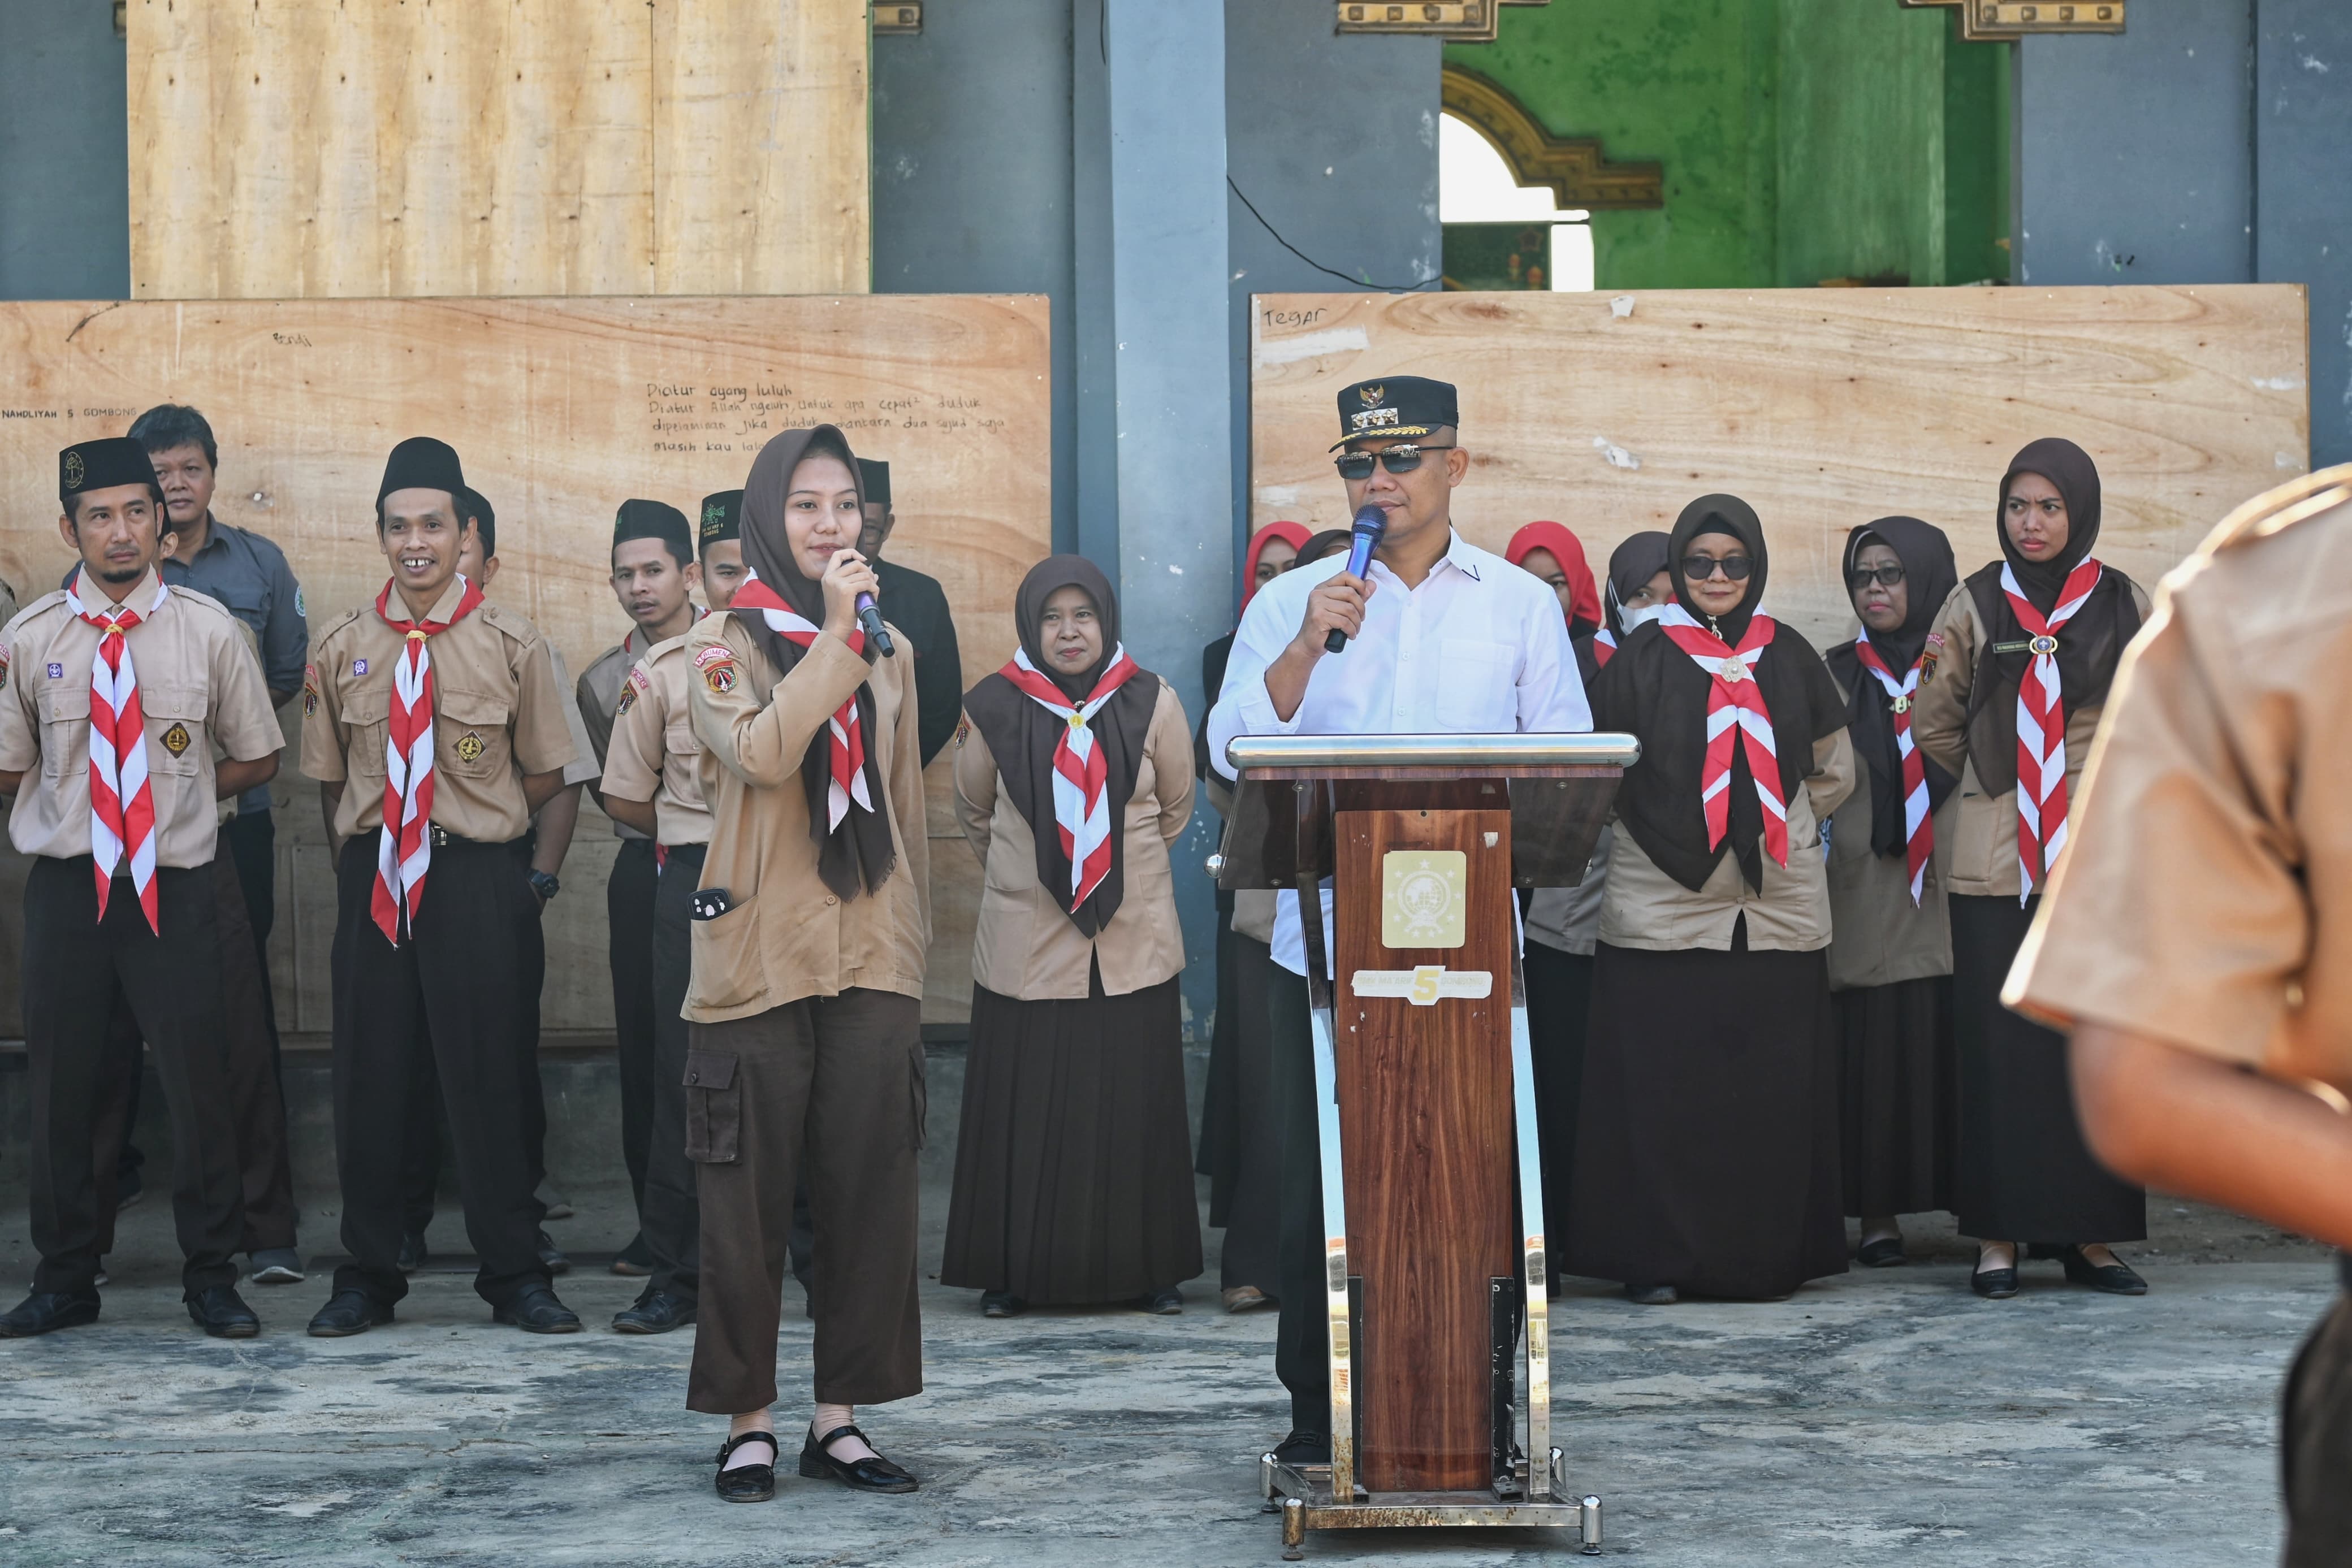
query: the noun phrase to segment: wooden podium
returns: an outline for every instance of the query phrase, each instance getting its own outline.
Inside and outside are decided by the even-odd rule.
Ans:
[[[1330,1356],[1332,1462],[1328,1468],[1261,1460],[1263,1495],[1283,1516],[1285,1558],[1297,1559],[1307,1529],[1465,1525],[1578,1528],[1587,1552],[1600,1550],[1601,1500],[1566,1500],[1561,1452],[1550,1444],[1543,1192],[1513,890],[1579,883],[1624,768],[1640,756],[1630,735],[1506,735],[1236,737],[1227,750],[1240,780],[1222,850],[1210,865],[1223,889],[1281,887],[1300,892],[1319,1124]],[[1327,876],[1334,887],[1330,959],[1318,887]],[[1524,1325],[1526,1389],[1522,1425],[1515,1359]]]

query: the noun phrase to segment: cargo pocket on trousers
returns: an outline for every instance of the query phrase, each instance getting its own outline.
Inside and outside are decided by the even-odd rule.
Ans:
[[[685,1155],[689,1161],[700,1164],[730,1164],[739,1160],[741,1114],[741,1087],[738,1078],[738,1057],[733,1053],[689,1050],[683,1080],[686,1092]]]
[[[924,1046],[919,1038],[910,1047],[910,1109],[913,1148],[919,1152],[927,1147],[928,1093],[927,1087],[927,1058]]]

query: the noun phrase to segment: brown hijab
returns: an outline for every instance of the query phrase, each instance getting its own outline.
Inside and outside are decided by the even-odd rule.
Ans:
[[[1118,688],[1089,725],[1107,765],[1106,801],[1111,824],[1111,867],[1084,904],[1071,909],[1071,863],[1057,830],[1054,806],[1055,755],[1066,726],[1000,672],[982,678],[965,697],[965,710],[990,747],[1008,798],[1033,831],[1038,879],[1089,939],[1107,925],[1123,900],[1124,815],[1136,786],[1160,686],[1160,677],[1139,669]],[[1120,643],[1118,604],[1108,576],[1084,557],[1057,554],[1031,570],[1017,591],[1014,612],[1021,644],[1034,668],[1045,674],[1073,705],[1086,702]],[[1042,643],[1042,617],[1048,598],[1066,585],[1078,587],[1093,600],[1103,632],[1103,656],[1076,676],[1056,674]]]
[[[871,684],[861,684],[854,695],[866,750],[864,769],[873,811],[853,805],[836,831],[827,828],[831,737],[824,726],[813,736],[800,771],[809,804],[810,834],[816,846],[819,876],[830,891],[845,901],[883,886],[897,861]],[[857,465],[840,429],[829,424],[785,431],[768,441],[755,459],[742,493],[740,538],[745,564],[802,617],[820,626],[825,618],[820,582],[803,574],[790,545],[784,518],[794,470],[809,455],[834,455],[842,461],[864,497]],[[803,649],[769,626],[758,611],[735,611],[780,672],[787,677],[803,657]],[[870,665],[877,654],[870,646],[864,655]]]

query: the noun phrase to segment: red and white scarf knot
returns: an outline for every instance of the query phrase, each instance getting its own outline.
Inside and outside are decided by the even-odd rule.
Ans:
[[[870,813],[875,808],[866,774],[866,747],[855,692],[829,718],[828,832],[838,829],[853,804]],[[822,635],[822,629],[797,612],[754,572],[747,572],[730,606],[736,611],[758,610],[768,628],[805,651]],[[847,639],[849,648],[863,657],[866,638],[862,630],[853,630]]]
[[[1754,677],[1755,667],[1775,634],[1776,623],[1761,612],[1756,612],[1736,650],[1706,629],[1680,604],[1669,606],[1658,623],[1677,647],[1689,655],[1710,680],[1706,725],[1707,745],[1702,777],[1702,799],[1711,850],[1721,843],[1728,831],[1728,790],[1735,729],[1740,737],[1761,809],[1764,849],[1772,860],[1786,868],[1789,855],[1787,812],[1769,711]]]
[[[1921,675],[1924,653],[1898,681],[1865,632],[1856,638],[1855,648],[1861,666],[1874,676],[1887,695],[1902,773],[1906,859],[1909,889],[1916,907],[1922,902],[1925,869],[1933,852],[1933,830],[1924,762],[1913,741],[1911,713]]]
[[[387,626],[404,635],[402,650],[394,659],[386,743],[386,773],[372,916],[388,942],[398,946],[404,929],[412,933],[421,905],[431,856],[431,815],[436,786],[435,685],[429,641],[476,610],[485,600],[480,587],[460,576],[460,600],[447,622],[414,620],[394,613],[394,590],[388,580],[376,601],[376,612]]]
[[[2071,572],[2047,618],[2028,601],[2011,566],[2004,564],[2000,585],[2021,626],[2027,634],[2032,658],[2021,680],[2016,717],[2018,837],[2021,904],[2030,897],[2064,848],[2067,826],[2065,730],[2066,723],[2055,632],[2080,610],[2100,580],[2104,570],[2096,559],[2086,559]]]
[[[156,870],[155,810],[148,767],[143,716],[128,632],[161,610],[170,591],[160,580],[144,610],[81,597],[87,568],[79,570],[66,589],[68,609],[100,632],[91,667],[89,786],[91,838],[99,917],[103,920],[114,874],[127,858],[133,886],[152,932],[160,933]],[[105,607],[93,612],[91,601]]]
[[[1055,819],[1060,843],[1072,866],[1069,908],[1075,912],[1087,901],[1107,875],[1112,862],[1116,825],[1111,821],[1108,796],[1108,764],[1090,723],[1115,694],[1140,667],[1118,645],[1087,699],[1073,705],[1056,685],[1031,664],[1024,648],[999,672],[1017,688],[1063,721],[1064,726],[1053,756]]]

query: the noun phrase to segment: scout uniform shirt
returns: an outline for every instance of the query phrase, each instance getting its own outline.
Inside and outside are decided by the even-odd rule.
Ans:
[[[714,828],[699,887],[729,890],[733,907],[716,918],[692,921],[692,975],[683,1015],[702,1024],[751,1017],[808,997],[832,997],[856,987],[920,998],[929,936],[927,830],[910,658],[885,656],[869,665],[839,637],[822,634],[783,677],[737,614],[707,616],[687,633],[690,726],[709,757],[701,775]],[[811,743],[862,682],[870,687],[876,712],[865,742],[883,775],[896,857],[885,884],[844,903],[820,879],[802,768]]]
[[[557,771],[576,758],[566,715],[570,701],[554,676],[551,646],[528,620],[501,606],[487,603],[431,638],[428,646],[436,691],[433,823],[457,837],[485,843],[505,843],[524,834],[530,821],[520,780],[524,776]],[[405,639],[370,605],[338,615],[322,629],[305,683],[302,771],[321,782],[346,782],[336,808],[334,832],[344,839],[382,826],[390,704],[394,668]],[[453,580],[425,619],[439,622],[456,611],[465,587],[461,578]]]
[[[627,672],[614,705],[604,774],[605,794],[631,800],[651,800],[656,809],[657,841],[663,846],[709,843],[713,823],[700,777],[704,752],[693,731],[688,708],[688,683],[694,674],[686,652],[687,632],[657,643]]]
[[[2352,1092],[2352,722],[2343,707],[2344,672],[2352,666],[2352,465],[2294,480],[2240,507],[2162,584],[2155,615],[2124,656],[2064,856],[2002,995],[2006,1003],[2058,1028],[2093,1020],[2287,1080],[2319,1081]]]
[[[597,764],[602,768],[609,761],[611,738],[615,727],[617,706],[632,671],[652,647],[642,629],[634,627],[623,642],[608,649],[587,667],[577,683],[575,696]],[[616,821],[614,825],[616,837],[625,840],[641,839],[646,835]],[[683,723],[683,702],[678,706]]]
[[[174,586],[158,609],[126,633],[144,724],[158,867],[190,869],[214,861],[217,831],[215,745],[234,760],[254,761],[282,750],[284,742],[247,633],[227,609],[200,593]],[[27,774],[9,818],[10,839],[26,854],[67,858],[91,854],[89,768],[91,679],[100,631],[68,610],[61,589],[41,597],[0,632],[0,768]],[[152,568],[123,601],[135,607],[152,601],[158,580]],[[101,603],[104,596],[94,582],[89,592]]]

